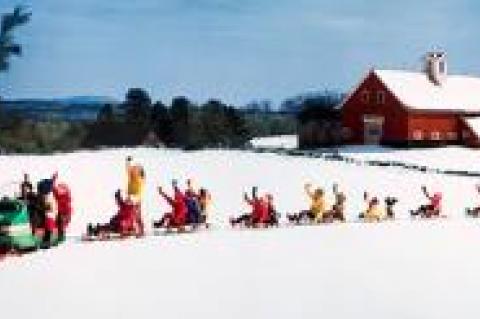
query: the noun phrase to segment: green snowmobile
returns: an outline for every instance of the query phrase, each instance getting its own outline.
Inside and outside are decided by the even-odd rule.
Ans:
[[[20,200],[7,198],[0,199],[0,252],[8,253],[11,252],[26,252],[33,251],[41,247],[49,247],[58,244],[58,240],[57,236],[51,236],[55,238],[49,238],[49,242],[45,243],[43,239],[43,234],[33,234],[28,208],[26,203]]]

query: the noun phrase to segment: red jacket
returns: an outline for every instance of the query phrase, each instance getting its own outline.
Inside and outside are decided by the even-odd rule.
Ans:
[[[434,193],[434,194],[430,199],[430,205],[436,210],[441,211],[441,207],[442,195],[441,193]]]
[[[268,222],[269,214],[269,208],[268,203],[260,199],[254,199],[247,202],[252,206],[252,218],[255,223],[264,223]]]
[[[173,220],[174,225],[179,226],[184,225],[186,221],[187,214],[186,197],[178,188],[175,188],[174,198],[170,197],[162,191],[161,194],[171,206],[173,210],[172,214]]]
[[[134,224],[136,219],[136,213],[137,205],[133,202],[128,200],[124,200],[118,196],[117,203],[119,210],[117,214],[119,230],[121,232],[126,232],[130,231],[134,228]]]

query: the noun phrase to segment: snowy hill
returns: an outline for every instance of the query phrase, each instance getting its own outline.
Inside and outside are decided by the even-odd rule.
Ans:
[[[58,248],[18,258],[9,258],[0,264],[2,316],[18,318],[115,318],[150,317],[185,318],[189,317],[230,318],[421,318],[472,318],[479,314],[476,292],[480,284],[479,222],[463,218],[463,208],[479,202],[474,186],[478,181],[472,178],[425,174],[390,168],[362,167],[342,162],[235,151],[212,151],[188,152],[139,148],[77,153],[51,156],[0,156],[0,166],[9,169],[2,171],[0,192],[14,192],[14,182],[27,170],[36,180],[58,169],[61,179],[70,183],[74,197],[75,214],[68,243]],[[115,209],[113,195],[115,188],[125,188],[124,159],[129,154],[144,165],[148,176],[144,206],[146,222],[158,217],[169,208],[156,194],[156,185],[168,186],[173,177],[183,181],[188,177],[211,190],[214,202],[212,213],[214,230],[199,233],[145,238],[119,242],[81,243],[73,237],[81,233],[88,221],[107,221]],[[308,200],[303,192],[303,184],[308,181],[325,188],[331,201],[331,184],[337,181],[347,196],[347,217],[351,222],[364,207],[362,199],[364,189],[379,196],[396,195],[400,201],[397,207],[398,221],[381,224],[352,223],[318,226],[288,227],[264,231],[258,230],[232,231],[226,225],[227,217],[249,210],[242,200],[242,193],[254,185],[273,194],[280,212],[292,212],[309,207]],[[444,193],[444,211],[450,218],[437,221],[410,221],[407,211],[425,201],[419,190],[422,183]],[[431,160],[428,153],[413,151],[418,160]]]

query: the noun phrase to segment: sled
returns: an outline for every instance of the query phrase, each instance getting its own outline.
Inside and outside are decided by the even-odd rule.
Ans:
[[[472,218],[479,218],[480,216],[480,210],[476,208],[466,208],[465,211],[466,216]]]
[[[272,228],[276,228],[280,226],[280,224],[279,219],[280,221],[281,214],[277,213],[276,212],[274,216],[271,215],[269,221],[261,223],[252,223],[250,219],[250,214],[243,214],[236,218],[232,216],[229,219],[229,223],[231,227],[231,228],[250,229],[259,229]],[[236,222],[233,221],[240,219],[240,221]]]
[[[194,233],[198,231],[203,231],[208,230],[211,228],[211,224],[207,222],[204,222],[196,224],[188,224],[180,226],[160,226],[155,222],[153,222],[152,225],[154,235],[162,235],[177,234],[190,233]]]

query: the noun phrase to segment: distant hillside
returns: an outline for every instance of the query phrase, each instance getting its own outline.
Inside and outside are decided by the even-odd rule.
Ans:
[[[116,107],[120,102],[110,97],[96,96],[76,96],[72,97],[45,99],[32,99],[0,100],[0,108],[5,112],[14,114],[26,118],[38,120],[47,119],[56,119],[74,121],[93,120],[97,119],[97,115],[104,105],[110,104]]]

